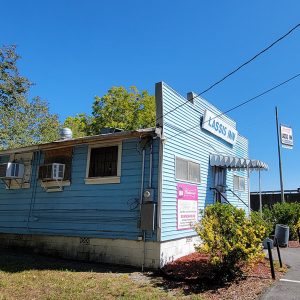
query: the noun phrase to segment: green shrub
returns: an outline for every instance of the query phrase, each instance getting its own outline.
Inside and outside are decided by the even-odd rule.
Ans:
[[[262,249],[262,241],[266,234],[266,228],[263,222],[252,222],[251,219],[246,216],[245,211],[230,205],[218,204],[207,206],[200,221],[196,226],[196,230],[202,241],[202,243],[197,249],[198,251],[208,253],[210,256],[210,261],[215,267],[216,273],[230,276],[234,275],[244,263],[251,262],[264,256]]]
[[[297,239],[297,224],[299,224],[300,220],[300,203],[289,203],[286,202],[282,203],[278,203],[274,204],[271,208],[265,207],[263,210],[263,217],[265,221],[272,224],[272,233],[274,233],[276,224],[283,224],[289,226],[290,230],[290,239]]]
[[[262,216],[260,212],[252,211],[251,214],[251,220],[252,224],[255,224],[255,226],[263,226],[265,229],[265,235],[264,233],[263,239],[264,239],[271,236],[270,235],[273,233],[273,224],[270,218],[265,218],[267,217]]]

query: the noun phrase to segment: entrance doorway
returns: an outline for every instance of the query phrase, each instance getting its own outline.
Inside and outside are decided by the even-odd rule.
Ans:
[[[214,179],[215,187],[217,191],[215,193],[215,202],[223,203],[226,202],[227,197],[226,196],[226,186],[227,188],[226,181],[226,169],[222,167],[214,167]]]

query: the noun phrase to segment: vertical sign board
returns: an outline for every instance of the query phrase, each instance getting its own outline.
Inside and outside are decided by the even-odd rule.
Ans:
[[[280,127],[280,131],[281,141],[282,147],[290,149],[294,148],[293,147],[293,135],[292,128],[287,126],[281,125]]]
[[[177,230],[181,230],[192,229],[194,224],[198,221],[198,188],[196,185],[177,183]]]

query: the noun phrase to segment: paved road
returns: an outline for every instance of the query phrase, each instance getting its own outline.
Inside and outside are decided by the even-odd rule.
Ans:
[[[289,300],[300,300],[300,248],[281,248],[281,255],[283,263],[289,265],[290,267],[288,271],[282,279],[274,284],[261,298],[261,300],[282,300],[280,299]],[[273,251],[273,258],[277,260],[277,253],[275,249]]]

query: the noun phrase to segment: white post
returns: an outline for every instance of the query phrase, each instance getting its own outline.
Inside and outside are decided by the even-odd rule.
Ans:
[[[259,167],[259,197],[260,211],[261,217],[262,215],[262,201],[261,186],[261,170]]]
[[[248,211],[249,217],[251,212],[250,201],[250,174],[249,167],[247,167],[248,183]]]

